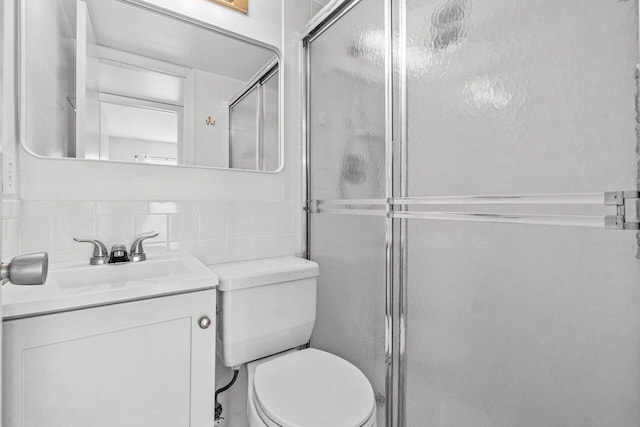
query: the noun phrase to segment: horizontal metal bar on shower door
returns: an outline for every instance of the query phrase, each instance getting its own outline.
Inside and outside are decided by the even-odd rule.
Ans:
[[[315,214],[323,214],[369,216],[389,217],[395,219],[405,219],[451,221],[483,222],[548,225],[574,226],[596,228],[605,228],[605,216],[550,215],[510,214],[469,212],[464,213],[460,212],[427,212],[405,211],[395,211],[387,212],[381,209],[348,209],[316,207],[309,212]]]
[[[315,200],[311,200],[310,203],[318,206],[329,207],[335,206],[336,207],[341,207],[356,206],[360,207],[365,206],[374,206],[384,208],[385,210],[390,203],[387,199],[340,199],[328,200],[319,199]]]
[[[605,228],[605,216],[584,216],[562,215],[539,215],[517,214],[481,213],[439,212],[423,212],[401,211],[393,211],[392,218],[411,219],[436,220],[478,222],[507,223],[521,224],[575,226],[597,228]]]
[[[383,210],[365,209],[337,209],[327,208],[329,209],[318,208],[320,209],[309,211],[313,214],[331,214],[348,215],[371,216],[390,217],[390,214]]]
[[[605,201],[605,193],[558,193],[556,194],[535,194],[513,195],[479,195],[445,196],[409,197],[394,198],[389,202],[394,205],[478,205],[500,204],[521,205],[545,204],[552,205],[603,205]]]
[[[332,211],[357,211],[385,213],[388,209],[390,205],[386,199],[341,199],[337,200],[308,200],[306,210],[311,213],[327,212]]]
[[[390,202],[385,199],[346,199],[324,200],[320,199],[316,202],[326,205],[376,205],[385,206]]]
[[[607,193],[556,193],[554,194],[530,194],[508,195],[478,195],[444,196],[406,197],[400,197],[385,199],[346,199],[324,200],[315,200],[312,202],[328,206],[357,206],[366,205],[386,207],[387,204],[398,206],[425,205],[537,205],[607,205]]]
[[[310,200],[307,205],[307,213],[323,213],[355,215],[385,216],[392,218],[510,223],[591,227],[622,230],[626,229],[635,230],[640,229],[640,193],[636,191],[614,191],[602,193],[565,193],[543,194],[505,195],[439,196],[413,197],[403,197],[384,199],[349,199],[327,200]],[[523,211],[528,206],[582,206],[605,207],[606,214],[591,215],[587,214],[578,215],[574,214],[529,212],[486,212],[476,211],[468,212],[411,210],[411,206],[430,206],[460,206],[464,205],[485,206],[521,206]]]

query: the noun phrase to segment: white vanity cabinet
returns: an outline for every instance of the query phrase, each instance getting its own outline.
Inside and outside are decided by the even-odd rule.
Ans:
[[[214,417],[215,309],[215,289],[199,291],[42,315],[3,322],[3,427],[50,427],[162,427],[212,426]],[[210,318],[211,324],[205,328],[206,322],[199,321],[204,317]]]

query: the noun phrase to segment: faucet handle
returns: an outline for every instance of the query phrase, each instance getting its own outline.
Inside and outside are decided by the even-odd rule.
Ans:
[[[90,260],[90,265],[99,265],[106,264],[108,260],[109,254],[107,248],[101,241],[93,239],[79,239],[74,237],[73,240],[77,242],[86,243],[93,243],[94,247],[93,255]]]
[[[143,247],[143,243],[146,239],[158,237],[159,233],[155,232],[149,232],[151,233],[146,233],[139,236],[135,239],[131,247],[130,254],[130,258],[132,262],[137,262],[146,260],[146,255]]]

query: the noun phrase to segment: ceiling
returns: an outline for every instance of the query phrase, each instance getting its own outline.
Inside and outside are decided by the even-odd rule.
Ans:
[[[239,80],[248,81],[268,62],[275,56],[275,51],[241,40],[156,12],[118,0],[86,0],[96,39],[96,44],[187,67],[201,70]]]

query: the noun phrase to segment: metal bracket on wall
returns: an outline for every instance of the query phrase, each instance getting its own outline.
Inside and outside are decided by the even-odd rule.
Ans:
[[[316,200],[307,200],[303,208],[306,212],[314,213],[318,213],[319,211],[318,206],[320,201]]]
[[[640,201],[640,192],[636,191],[617,191],[613,192],[606,192],[604,196],[604,205],[615,207],[615,213],[610,215],[605,215],[605,228],[610,229],[623,229],[636,230],[640,229],[640,219],[639,215],[640,211],[639,207]]]

